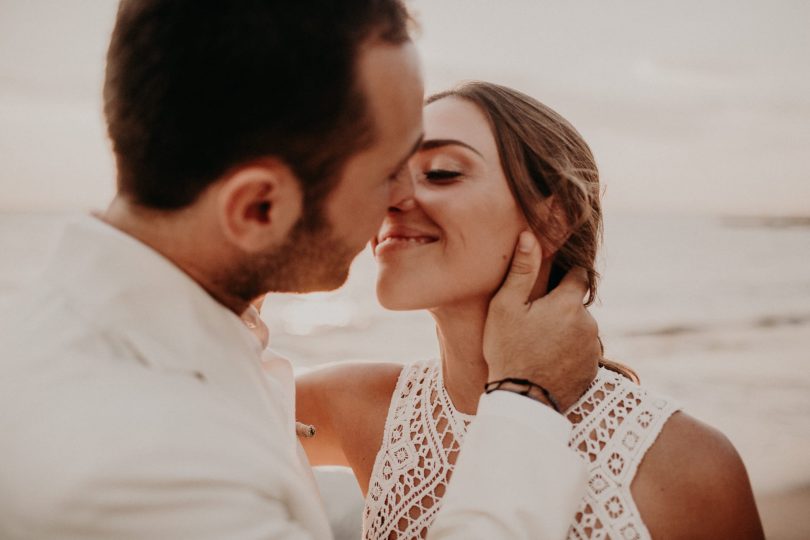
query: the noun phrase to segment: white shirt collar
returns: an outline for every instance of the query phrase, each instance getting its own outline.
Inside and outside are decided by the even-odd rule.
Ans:
[[[165,257],[136,239],[95,218],[84,217],[67,226],[55,255],[44,276],[71,304],[77,316],[85,318],[84,323],[94,326],[120,346],[126,346],[142,362],[158,370],[187,372],[208,381],[255,412],[259,401],[277,412],[278,408],[268,401],[269,394],[276,394],[262,372],[260,364],[261,345],[236,315],[209,295],[201,286]]]

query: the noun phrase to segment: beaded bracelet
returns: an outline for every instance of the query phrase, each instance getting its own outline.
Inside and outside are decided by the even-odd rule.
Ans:
[[[546,388],[530,381],[526,379],[510,378],[506,378],[496,381],[488,382],[484,387],[485,393],[489,394],[494,391],[502,389],[501,387],[506,383],[509,383],[525,387],[520,390],[515,390],[503,389],[507,391],[513,391],[521,395],[528,396],[533,387],[539,389],[552,408],[558,413],[562,413],[557,401]]]

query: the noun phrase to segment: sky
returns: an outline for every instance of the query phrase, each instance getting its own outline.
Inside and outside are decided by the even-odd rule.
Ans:
[[[743,1],[563,0],[413,0],[409,3],[420,24],[418,39],[429,93],[467,79],[482,79],[512,86],[536,97],[568,118],[591,145],[601,169],[606,212],[744,215],[810,215],[810,3],[803,0]],[[0,0],[0,210],[26,211],[101,208],[113,193],[114,170],[102,119],[100,94],[105,49],[118,3],[113,0]]]

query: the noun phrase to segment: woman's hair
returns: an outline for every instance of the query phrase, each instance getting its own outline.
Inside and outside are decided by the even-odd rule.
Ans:
[[[595,268],[596,255],[602,239],[602,216],[598,170],[592,152],[578,131],[559,114],[540,102],[518,91],[492,83],[473,81],[434,95],[427,99],[428,104],[444,98],[453,97],[465,100],[477,106],[488,120],[495,139],[503,172],[514,196],[535,235],[558,249],[553,260],[548,289],[553,289],[570,269],[578,267],[586,270],[589,292],[585,305],[591,305],[596,298],[599,275]],[[618,363],[602,359],[602,365],[637,382],[638,378],[632,370]],[[552,197],[553,205],[543,204]]]

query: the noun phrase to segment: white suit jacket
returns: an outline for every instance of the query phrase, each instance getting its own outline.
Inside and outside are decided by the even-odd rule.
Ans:
[[[0,539],[169,539],[178,540],[327,539],[332,537],[309,467],[300,458],[300,447],[294,433],[293,387],[282,365],[279,377],[269,377],[262,371],[260,345],[237,318],[164,257],[131,237],[91,217],[68,226],[54,258],[42,276],[0,308]],[[467,439],[446,498],[444,509],[431,534],[432,539],[556,538],[564,536],[584,488],[585,467],[566,445],[570,424],[549,410],[520,396],[499,392],[483,398],[477,419]]]

